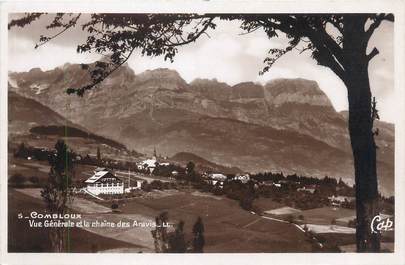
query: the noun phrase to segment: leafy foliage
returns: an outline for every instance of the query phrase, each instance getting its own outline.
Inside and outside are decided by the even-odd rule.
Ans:
[[[66,205],[69,199],[72,199],[71,187],[74,174],[74,162],[72,152],[68,150],[67,146],[63,140],[58,140],[55,146],[56,153],[49,157],[49,163],[51,167],[47,183],[41,192],[41,196],[42,196],[46,204],[48,210],[53,213],[63,214],[66,210]]]
[[[166,212],[162,212],[162,213],[158,215],[155,219],[156,227],[155,229],[151,231],[152,235],[154,239],[155,252],[158,253],[167,253],[169,249],[168,235],[167,228],[167,227],[163,225],[168,222],[168,213]]]
[[[181,220],[177,225],[174,232],[169,235],[168,244],[169,242],[169,247],[168,252],[173,253],[185,253],[187,249],[187,245],[185,240],[184,225],[184,221]]]
[[[199,216],[197,219],[196,223],[193,226],[193,231],[192,229],[193,235],[193,252],[198,253],[203,253],[203,249],[205,244],[204,229],[202,218]]]
[[[292,15],[278,14],[110,14],[92,14],[80,20],[82,14],[62,13],[56,13],[47,28],[60,30],[57,34],[49,36],[40,36],[37,47],[46,43],[57,37],[67,30],[80,25],[80,29],[88,34],[85,42],[77,46],[77,53],[98,53],[108,57],[108,61],[98,61],[93,64],[82,64],[82,68],[88,70],[92,79],[91,83],[78,88],[68,88],[67,92],[82,96],[86,91],[95,87],[127,61],[136,48],[144,56],[163,56],[165,60],[173,61],[175,56],[178,52],[178,47],[195,41],[203,35],[209,36],[208,31],[217,28],[216,20],[236,21],[240,24],[240,28],[246,33],[250,33],[259,29],[263,30],[270,39],[284,35],[289,41],[285,48],[270,48],[267,56],[264,60],[265,65],[260,73],[262,74],[268,71],[277,60],[287,53],[295,49],[301,52],[309,51],[318,64],[328,67],[345,82],[345,66],[347,59],[345,54],[350,47],[345,47],[344,36],[347,25],[346,22],[351,15],[339,14],[296,14]],[[393,21],[395,17],[391,14],[361,14],[361,23],[370,25],[364,32],[366,44],[374,31],[384,20]],[[12,20],[7,27],[23,27],[33,22],[45,14],[42,13],[28,13],[23,18]],[[367,57],[370,61],[379,51],[375,48]]]

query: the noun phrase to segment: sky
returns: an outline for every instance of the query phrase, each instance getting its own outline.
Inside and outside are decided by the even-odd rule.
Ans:
[[[303,78],[317,81],[320,87],[331,100],[336,111],[347,110],[347,95],[346,88],[342,82],[332,71],[325,67],[317,65],[308,52],[300,53],[295,50],[285,55],[275,63],[267,73],[260,77],[259,72],[264,66],[263,60],[270,48],[282,48],[287,41],[282,38],[269,39],[264,32],[259,30],[249,34],[243,34],[237,22],[231,22],[219,21],[217,29],[208,31],[209,36],[203,35],[194,43],[180,47],[173,63],[166,61],[161,57],[142,57],[139,52],[135,52],[128,62],[136,74],[151,69],[163,67],[176,70],[188,83],[197,78],[204,78],[213,79],[233,85],[242,82],[250,81],[264,83],[276,78]],[[67,63],[90,63],[100,58],[99,54],[80,54],[76,53],[77,44],[85,42],[86,34],[77,28],[66,32],[62,35],[38,49],[34,49],[35,43],[39,40],[39,36],[49,34],[45,27],[49,20],[44,18],[24,28],[13,28],[9,31],[8,46],[8,55],[9,71],[27,71],[38,66],[43,70],[49,70]],[[373,95],[377,100],[381,120],[394,122],[396,118],[396,110],[392,107],[395,103],[394,82],[394,51],[393,46],[394,24],[389,22],[383,22],[374,34],[369,44],[370,51],[375,45],[381,53],[370,62],[369,70],[370,82]],[[11,14],[10,19],[17,16]]]

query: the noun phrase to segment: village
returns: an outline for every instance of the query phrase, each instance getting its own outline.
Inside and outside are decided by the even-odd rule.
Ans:
[[[91,195],[117,195],[130,193],[135,190],[142,190],[142,184],[159,183],[176,183],[176,180],[180,182],[186,180],[197,183],[204,188],[218,194],[231,183],[238,183],[242,186],[248,187],[253,185],[253,190],[264,190],[269,189],[281,191],[294,191],[303,194],[312,195],[316,193],[325,193],[329,206],[349,208],[354,208],[354,192],[353,188],[345,183],[340,179],[338,183],[335,179],[326,177],[322,180],[312,178],[300,177],[296,175],[288,175],[284,177],[281,172],[275,173],[254,174],[246,173],[228,174],[214,171],[194,172],[195,164],[191,161],[185,167],[172,163],[167,158],[158,157],[155,150],[151,158],[147,158],[133,164],[127,164],[128,170],[124,171],[121,164],[116,161],[106,160],[102,160],[98,163],[105,166],[96,166],[93,172],[85,172],[84,174],[90,176],[83,182],[85,186],[79,187],[75,187],[76,192],[84,192]],[[329,186],[333,185],[325,192]]]
[[[106,213],[111,212],[116,214],[116,218],[121,214],[139,214],[141,209],[151,216],[150,210],[144,210],[145,205],[154,209],[153,202],[160,201],[158,209],[169,210],[177,220],[176,212],[188,207],[195,207],[197,199],[201,214],[205,212],[209,222],[211,211],[217,211],[221,209],[226,212],[227,206],[221,204],[228,201],[239,208],[238,212],[252,216],[253,220],[242,226],[243,230],[249,228],[252,222],[263,220],[292,226],[307,236],[318,251],[350,251],[354,248],[355,220],[355,205],[354,188],[341,180],[326,176],[322,178],[300,176],[295,174],[285,175],[281,172],[268,172],[252,174],[247,172],[231,174],[212,169],[201,171],[193,161],[183,164],[170,160],[170,158],[157,155],[156,148],[151,156],[145,156],[124,160],[115,159],[111,156],[102,157],[98,148],[96,154],[76,155],[77,170],[72,188],[75,203],[82,204],[77,210],[86,214],[94,212]],[[53,152],[48,149],[31,148],[26,146],[24,150],[17,150],[14,155],[16,160],[30,166]],[[381,210],[384,218],[393,218],[393,199],[381,196]],[[8,180],[11,186],[19,188],[20,192],[39,198],[39,189],[33,196],[29,178],[20,186],[12,182],[16,179],[12,177]],[[339,244],[347,244],[341,247],[331,243],[337,234],[342,235],[345,239]],[[394,239],[392,232],[384,239],[389,242]],[[219,203],[223,206],[207,206],[212,203],[215,205]],[[190,205],[180,206],[190,200]],[[215,207],[210,211],[209,207]]]

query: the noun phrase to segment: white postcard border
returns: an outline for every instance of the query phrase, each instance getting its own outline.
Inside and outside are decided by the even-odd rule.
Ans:
[[[405,101],[404,64],[405,60],[404,51],[405,32],[404,1],[353,0],[331,1],[319,0],[305,1],[301,0],[273,1],[182,1],[178,0],[134,1],[62,1],[42,1],[33,0],[27,1],[2,2],[0,6],[1,10],[1,54],[0,125],[0,168],[1,172],[0,191],[1,200],[0,209],[0,237],[1,253],[0,264],[100,264],[227,264],[343,264],[405,264],[405,178]],[[394,34],[395,44],[395,90],[397,102],[396,108],[398,112],[395,128],[395,228],[395,253],[386,253],[360,254],[356,253],[325,254],[307,253],[235,254],[106,254],[77,254],[73,253],[65,254],[45,254],[7,253],[7,108],[7,39],[7,29],[8,13],[21,12],[62,12],[132,12],[136,13],[149,12],[175,12],[252,13],[341,13],[390,12],[395,14]]]

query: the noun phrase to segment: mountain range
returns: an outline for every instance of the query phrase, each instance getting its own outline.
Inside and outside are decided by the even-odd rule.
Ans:
[[[193,154],[217,164],[229,167],[235,167],[248,172],[271,171],[280,171],[321,177],[325,176],[340,177],[352,183],[354,178],[352,157],[347,126],[347,112],[336,112],[331,102],[315,81],[300,79],[274,79],[263,85],[251,82],[240,83],[232,86],[217,80],[197,79],[188,83],[174,70],[160,68],[136,74],[127,64],[121,67],[96,88],[82,97],[67,95],[64,91],[69,87],[81,87],[90,81],[88,73],[77,64],[66,64],[52,70],[46,71],[36,68],[27,72],[9,73],[9,89],[14,96],[18,95],[26,100],[33,100],[50,109],[57,115],[94,133],[120,142],[130,148],[150,155],[155,147],[163,156],[174,156],[178,153],[185,152]],[[385,194],[392,194],[394,190],[394,124],[376,121],[376,125],[379,129],[379,134],[376,138],[378,149],[378,171],[380,178],[380,190]]]

